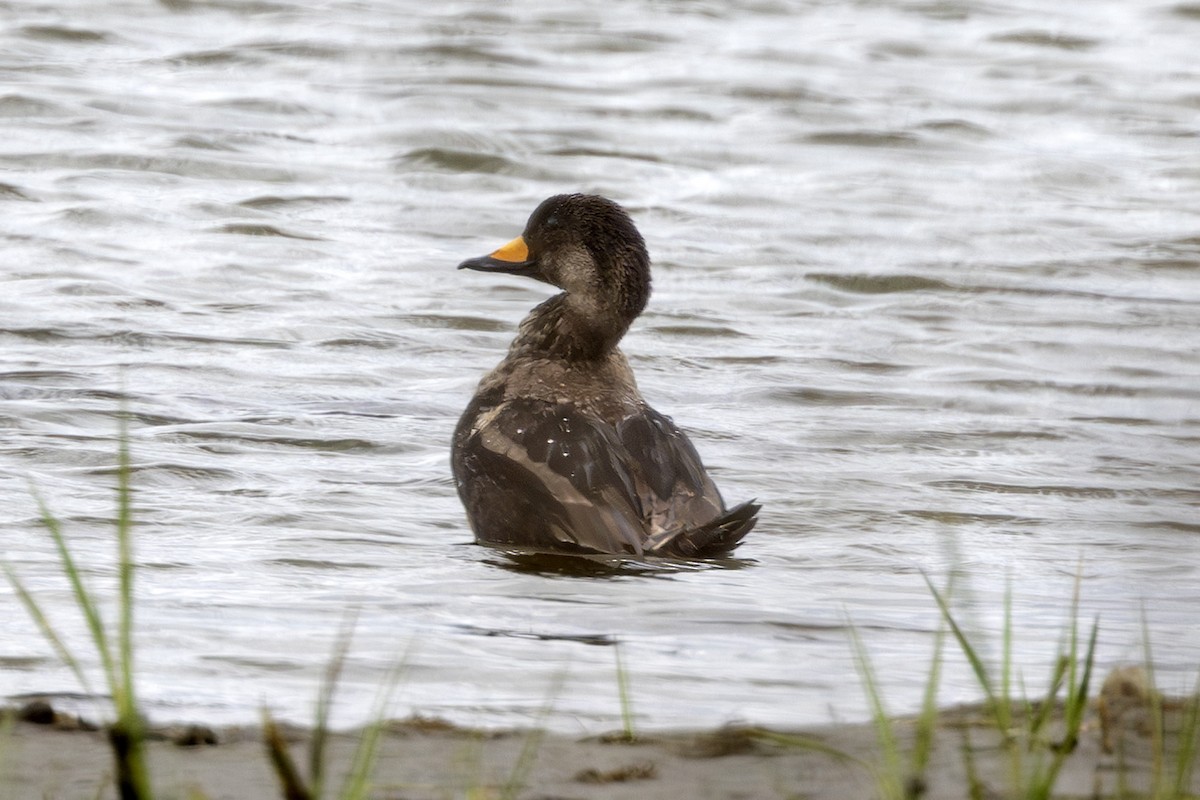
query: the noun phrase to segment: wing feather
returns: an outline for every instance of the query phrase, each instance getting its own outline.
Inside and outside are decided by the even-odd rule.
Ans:
[[[644,405],[612,425],[569,404],[552,404],[518,398],[474,417],[471,427],[459,426],[453,463],[455,475],[476,536],[482,541],[566,550],[641,554],[689,529],[702,528],[725,514],[721,498],[690,441],[671,419]]]

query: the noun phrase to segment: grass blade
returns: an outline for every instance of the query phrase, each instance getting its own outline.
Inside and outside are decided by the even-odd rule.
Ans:
[[[1099,627],[1099,620],[1097,616],[1093,621],[1081,672],[1078,682],[1068,696],[1066,711],[1066,721],[1068,741],[1064,743],[1066,752],[1074,751],[1086,711],[1091,679],[1094,671],[1095,653]],[[1072,679],[1076,674],[1074,667],[1071,671]]]
[[[1080,579],[1082,572],[1081,568],[1077,573],[1073,597],[1067,654],[1057,660],[1053,679],[1038,719],[1031,723],[1028,733],[1032,745],[1036,740],[1042,721],[1057,704],[1057,697],[1065,682],[1066,691],[1063,703],[1063,739],[1050,745],[1053,754],[1048,763],[1041,759],[1035,764],[1025,794],[1031,800],[1049,800],[1062,767],[1069,755],[1075,750],[1088,703],[1088,693],[1094,665],[1095,648],[1099,629],[1098,618],[1093,621],[1086,650],[1080,662],[1078,619]]]
[[[130,455],[127,412],[122,408],[120,415],[117,479],[117,527],[119,584],[118,661],[120,673],[110,677],[109,682],[115,686],[114,697],[118,720],[110,730],[110,739],[117,764],[118,780],[122,800],[150,800],[152,793],[144,744],[144,725],[138,706],[135,693],[133,632],[134,618],[134,586],[136,567],[133,551],[133,520],[131,478],[132,470]]]
[[[1012,681],[1013,647],[1012,585],[1010,575],[1006,580],[1004,600],[1004,621],[1002,635],[1000,705],[994,712],[1002,732],[1006,735],[1012,726],[1012,710],[1013,704]]]
[[[500,794],[501,800],[516,800],[526,781],[536,759],[537,753],[545,734],[545,723],[565,683],[566,668],[558,672],[536,721],[534,727],[527,736],[517,760]]]
[[[35,487],[31,487],[31,492],[38,506],[42,524],[48,531],[55,545],[63,571],[69,581],[75,601],[83,614],[101,662],[111,696],[115,699],[118,693],[115,680],[116,670],[103,621],[89,592],[83,582],[82,575],[76,565],[59,523],[52,513]]]
[[[363,800],[367,797],[371,778],[377,758],[379,745],[382,738],[394,694],[409,661],[410,653],[406,653],[404,657],[392,668],[383,684],[379,687],[375,701],[372,716],[373,721],[363,729],[354,753],[351,766],[340,796],[342,800]]]
[[[7,578],[30,616],[43,636],[55,651],[58,656],[71,670],[87,694],[95,695],[80,664],[57,634],[40,606],[9,564],[5,562],[2,566]]]
[[[7,773],[7,760],[10,750],[12,735],[17,719],[17,714],[14,709],[0,709],[0,777]]]
[[[357,620],[358,609],[350,609],[344,618],[338,634],[319,690],[315,722],[309,752],[309,785],[313,798],[323,797],[324,779],[325,747],[329,731],[329,716],[338,683],[347,657]]]
[[[135,567],[132,548],[132,513],[131,466],[127,417],[122,408],[119,433],[117,475],[117,569],[119,578],[117,652],[112,651],[109,635],[95,600],[85,583],[60,524],[34,485],[29,488],[39,510],[40,520],[54,543],[62,571],[67,577],[75,603],[83,616],[101,662],[116,718],[109,728],[109,739],[115,762],[117,790],[121,800],[151,800],[152,790],[145,756],[143,723],[137,707],[133,678],[134,650],[132,641]],[[42,609],[9,566],[4,564],[5,573],[29,614],[58,655],[66,663],[89,694],[93,693],[79,662],[56,633]]]
[[[932,753],[937,724],[937,694],[940,683],[946,625],[940,623],[935,635],[934,649],[922,701],[921,711],[916,724],[914,745],[910,760],[910,775],[907,783],[906,794],[911,797],[921,794],[916,787],[924,785],[924,776]]]
[[[622,644],[617,640],[614,648],[617,676],[617,682],[622,722],[623,739],[628,742],[636,742],[636,734],[634,728],[632,706],[628,672],[625,667],[622,655]]]
[[[967,797],[971,800],[985,800],[987,793],[985,785],[980,777],[975,759],[972,742],[970,735],[970,726],[963,726],[962,732],[963,741],[961,750],[963,759],[965,775],[967,782]]]
[[[117,699],[119,717],[127,724],[136,725],[140,722],[136,710],[133,675],[134,653],[132,638],[134,615],[134,603],[133,590],[136,566],[133,555],[132,534],[132,491],[130,483],[132,469],[130,460],[127,413],[122,409],[120,420],[117,479],[117,523],[119,590],[118,650],[120,667],[119,695]]]
[[[938,605],[944,619],[949,626],[962,651],[968,660],[979,684],[984,691],[992,708],[993,714],[1003,714],[999,710],[1000,703],[985,665],[950,612],[947,600],[934,586],[931,580],[925,575],[926,582]]]
[[[1030,701],[1025,709],[1028,730],[1031,737],[1036,738],[1051,718],[1057,706],[1056,699],[1072,666],[1072,660],[1068,657],[1060,655],[1056,657],[1054,669],[1044,701],[1036,709]]]
[[[899,800],[905,796],[901,776],[902,770],[898,746],[890,717],[887,712],[874,670],[864,644],[856,628],[847,621],[854,653],[855,664],[867,695],[878,742],[883,755],[883,767],[875,772],[881,797]]]
[[[1162,783],[1164,772],[1164,750],[1165,746],[1164,713],[1162,698],[1157,689],[1149,627],[1144,601],[1140,608],[1142,631],[1143,661],[1148,689],[1148,706],[1151,722],[1152,781],[1149,792],[1150,797],[1158,798],[1162,796]],[[1125,778],[1122,770],[1121,778]]]
[[[1200,674],[1198,674],[1196,685],[1183,713],[1177,744],[1175,771],[1172,797],[1185,797],[1191,785],[1193,772],[1197,762],[1200,758],[1200,698]]]
[[[370,780],[378,752],[378,747],[384,727],[383,718],[377,718],[363,729],[353,756],[349,772],[340,795],[341,800],[361,800],[367,797],[370,786]]]
[[[280,782],[285,800],[314,800],[314,796],[305,785],[279,728],[268,710],[264,708],[262,712],[263,739],[269,760]]]

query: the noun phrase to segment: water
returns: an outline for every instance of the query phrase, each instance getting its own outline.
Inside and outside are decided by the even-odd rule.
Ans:
[[[31,478],[62,519],[95,588],[113,593],[112,490],[118,408],[128,406],[136,468],[139,674],[145,703],[156,720],[254,721],[262,704],[304,721],[346,609],[360,609],[338,711],[341,722],[362,721],[393,664],[405,661],[396,708],[483,725],[527,725],[550,703],[549,725],[568,731],[613,729],[619,722],[614,642],[621,641],[640,728],[710,725],[736,719],[783,726],[864,716],[846,625],[857,625],[896,711],[918,704],[938,616],[921,573],[941,585],[958,565],[961,618],[996,643],[1006,583],[1012,584],[1019,665],[1032,687],[1044,681],[1080,572],[1082,620],[1100,616],[1100,668],[1138,659],[1146,617],[1162,684],[1186,689],[1200,661],[1200,58],[1200,4],[1102,1],[1053,8],[1035,2],[674,2],[469,4],[188,0],[92,3],[4,2],[0,38],[0,548],[81,654],[89,648],[28,487]],[[543,197],[563,191],[601,191],[630,208],[655,257],[655,297],[624,343],[646,397],[690,432],[728,499],[762,501],[761,523],[731,565],[578,576],[523,569],[470,542],[448,470],[448,437],[478,378],[500,358],[518,321],[547,291],[518,279],[454,272],[457,262],[508,241]],[[5,584],[0,587],[0,695],[78,693]],[[950,661],[942,701],[980,697],[960,658]]]

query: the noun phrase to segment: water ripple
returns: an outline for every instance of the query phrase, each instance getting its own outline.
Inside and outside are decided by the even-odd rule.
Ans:
[[[1141,651],[1145,609],[1167,681],[1190,682],[1177,665],[1200,663],[1195,636],[1200,353],[1200,170],[1196,169],[1195,3],[908,0],[898,3],[687,3],[438,5],[270,0],[90,3],[87,16],[12,3],[0,50],[4,270],[0,284],[0,551],[61,612],[68,597],[26,482],[32,476],[101,586],[112,577],[113,468],[122,420],[134,459],[140,592],[140,686],[153,716],[252,722],[263,700],[304,718],[346,605],[362,607],[337,723],[361,724],[404,643],[416,642],[406,689],[423,710],[473,725],[525,724],[568,657],[572,690],[549,721],[564,730],[619,725],[610,643],[619,640],[647,728],[713,725],[732,719],[783,726],[868,715],[858,683],[848,679],[847,616],[869,641],[891,707],[917,709],[939,617],[921,576],[960,575],[963,611],[984,630],[997,629],[1009,585],[1022,631],[1055,628],[1083,557],[1082,612],[1102,617],[1098,656],[1105,666]],[[759,497],[763,520],[736,559],[712,565],[551,561],[472,546],[447,461],[448,438],[481,376],[501,358],[522,316],[550,290],[517,278],[456,272],[453,266],[514,236],[540,199],[567,190],[605,192],[632,210],[655,262],[654,297],[623,345],[645,395],[687,431],[730,502]],[[71,685],[70,671],[45,659],[32,623],[14,616],[0,635],[0,674],[13,694]],[[1048,673],[1056,644],[1040,633],[1018,644],[1024,675]],[[947,686],[970,684],[947,663]]]

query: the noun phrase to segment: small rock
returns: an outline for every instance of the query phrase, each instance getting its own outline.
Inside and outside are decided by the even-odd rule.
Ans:
[[[51,704],[43,700],[35,700],[28,703],[19,710],[18,717],[20,720],[41,725],[51,725],[55,723],[57,715]]]
[[[172,732],[170,737],[172,742],[178,746],[183,747],[211,746],[218,744],[218,737],[215,731],[207,726],[196,724],[191,724]]]
[[[1106,677],[1101,690],[1098,705],[1102,731],[1102,746],[1105,753],[1114,752],[1116,742],[1124,731],[1131,731],[1143,737],[1151,736],[1153,729],[1153,704],[1162,700],[1152,687],[1146,670],[1140,666],[1129,666],[1115,669]]]
[[[92,722],[76,715],[72,714],[57,713],[55,721],[56,729],[64,731],[94,731],[99,730],[99,726]]]
[[[696,736],[678,748],[680,755],[686,758],[707,759],[750,753],[756,751],[759,740],[758,729],[739,726],[727,726],[712,732]]]
[[[606,771],[601,771],[594,768],[585,769],[577,773],[573,779],[578,782],[593,784],[603,784],[653,779],[658,776],[655,764],[651,762],[639,762],[623,767]]]

